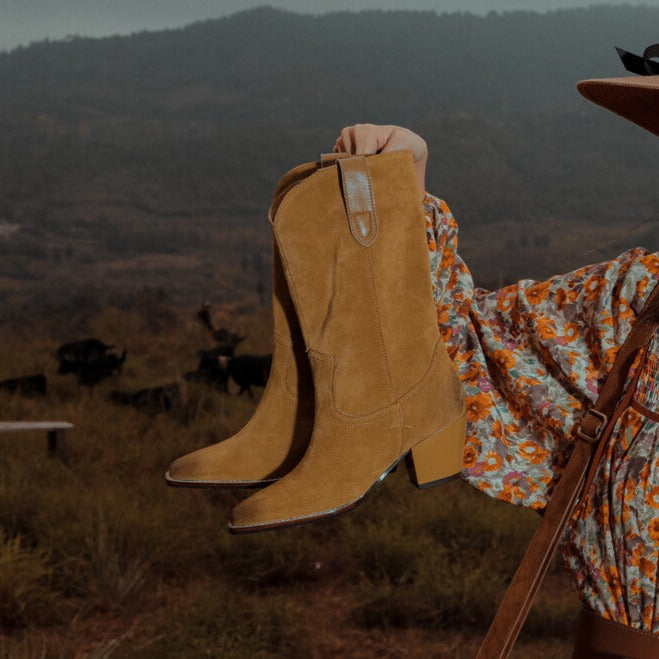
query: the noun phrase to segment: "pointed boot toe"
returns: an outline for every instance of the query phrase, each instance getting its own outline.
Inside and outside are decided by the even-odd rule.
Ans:
[[[287,357],[277,359],[276,352],[273,358],[273,367],[260,404],[249,422],[234,436],[181,457],[173,462],[164,476],[170,486],[189,487],[262,487],[276,481],[295,467],[306,451],[313,427],[313,390],[306,356],[295,356],[289,348]],[[275,350],[284,349],[276,343]]]
[[[209,447],[190,453],[179,458],[172,462],[165,474],[165,478],[168,484],[184,486],[187,482],[201,483],[211,475],[207,473],[206,467],[208,463],[206,456],[210,447]]]
[[[334,483],[340,486],[331,494],[326,490],[334,484],[327,482],[316,482],[316,487],[308,489],[302,493],[301,488],[308,486],[313,481],[314,475],[309,473],[309,467],[313,472],[313,465],[309,464],[297,473],[295,469],[286,476],[266,489],[247,498],[232,510],[228,525],[229,531],[236,534],[263,531],[280,527],[301,525],[323,518],[335,516],[353,509],[365,497],[364,485],[359,479],[350,481],[348,475],[334,479]],[[370,484],[365,487],[368,491]]]
[[[221,442],[198,450],[179,458],[172,463],[164,476],[169,485],[179,487],[260,487],[275,481],[286,473],[285,469],[273,470],[272,464],[284,465],[284,460],[270,455],[251,455],[245,450],[253,447],[253,442],[246,442],[239,435]]]
[[[273,528],[300,523],[297,518],[305,513],[295,510],[296,507],[289,488],[279,489],[282,481],[278,481],[261,492],[257,492],[237,505],[232,511],[227,525],[230,532],[236,534],[263,531]],[[259,495],[275,487],[275,492],[270,492],[264,497]]]

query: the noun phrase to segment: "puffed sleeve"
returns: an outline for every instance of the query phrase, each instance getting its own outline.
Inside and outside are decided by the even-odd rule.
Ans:
[[[431,278],[439,328],[450,356],[455,360],[459,352],[464,352],[467,347],[465,343],[468,337],[469,311],[474,291],[473,279],[466,265],[458,253],[458,225],[446,202],[426,192],[423,205],[430,259]]]
[[[583,407],[595,399],[617,351],[627,335],[634,318],[658,277],[658,256],[639,248],[623,253],[619,257],[539,282],[527,279],[493,292],[474,287],[472,276],[457,250],[457,224],[446,203],[427,193],[423,202],[428,238],[431,274],[440,331],[461,378],[467,401],[467,432],[463,478],[488,495],[520,505],[542,510],[571,450],[573,430]]]

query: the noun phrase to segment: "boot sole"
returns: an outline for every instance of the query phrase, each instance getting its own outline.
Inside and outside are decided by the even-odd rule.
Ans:
[[[251,488],[261,488],[274,483],[280,479],[274,479],[254,481],[227,481],[197,480],[182,480],[172,478],[167,471],[164,476],[167,486],[185,488],[196,488],[203,489],[242,488],[246,489]]]

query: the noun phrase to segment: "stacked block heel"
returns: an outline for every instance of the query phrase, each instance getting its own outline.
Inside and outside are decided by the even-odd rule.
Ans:
[[[410,450],[406,459],[411,481],[419,490],[435,486],[452,479],[458,476],[462,468],[466,425],[466,414],[463,414],[443,430],[421,442]]]

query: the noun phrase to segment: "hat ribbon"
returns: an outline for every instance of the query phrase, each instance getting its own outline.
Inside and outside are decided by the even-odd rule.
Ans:
[[[659,75],[659,63],[652,60],[659,57],[659,43],[648,46],[645,50],[642,57],[629,52],[617,47],[616,50],[624,66],[629,71],[641,75]]]

